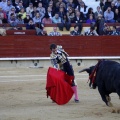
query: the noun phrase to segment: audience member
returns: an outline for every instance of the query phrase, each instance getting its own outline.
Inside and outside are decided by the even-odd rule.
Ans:
[[[93,14],[90,14],[88,19],[86,21],[86,23],[92,24],[90,23],[95,23],[95,19],[93,18]]]
[[[0,24],[7,23],[7,17],[5,12],[3,11],[1,5],[0,8]]]
[[[29,21],[29,20],[33,19],[31,18],[29,13],[26,13],[26,17],[24,19],[24,23],[28,23]]]
[[[116,30],[116,26],[113,26],[112,29],[112,33],[111,31],[110,35],[120,35],[120,32]]]
[[[30,15],[33,19],[35,17],[37,12],[40,12],[36,10],[38,9],[35,7],[33,7],[33,10]]]
[[[79,30],[79,26],[77,25],[75,25],[74,28],[74,30],[70,32],[70,35],[73,36],[79,36],[81,34]]]
[[[67,5],[66,8],[68,11],[69,7],[72,7],[74,10],[76,6],[75,5],[75,4],[73,0],[68,0],[67,4],[65,5]]]
[[[35,29],[35,25],[32,19],[30,19],[28,23],[26,25],[26,29]]]
[[[75,13],[73,8],[69,8],[71,9],[68,9],[67,14],[67,16],[70,22],[73,23],[74,23],[74,21]]]
[[[86,31],[84,31],[83,35],[88,36],[99,36],[96,31],[94,26],[92,26]]]
[[[19,24],[24,24],[24,20],[22,18],[22,14],[18,14],[17,17],[16,21],[18,25]]]
[[[29,3],[29,5],[26,9],[26,13],[32,14],[30,13],[32,13],[34,8],[33,7],[33,3]]]
[[[108,7],[106,11],[104,13],[105,22],[110,23],[114,23],[115,22],[114,18],[114,14],[111,10],[111,7]]]
[[[118,22],[120,23],[120,12],[118,8],[116,10],[115,8],[114,18],[115,22],[119,23]]]
[[[86,13],[87,15],[88,10],[88,6],[86,6],[84,2],[80,2],[80,4],[75,8],[84,14],[84,18],[87,18]]]
[[[109,0],[106,0],[103,11],[106,11],[108,8],[109,6],[111,9],[111,2],[113,1]]]
[[[100,7],[101,6],[97,6],[97,8],[94,14],[95,16],[95,20],[97,20],[98,16],[98,15],[102,15],[103,17],[103,13]]]
[[[56,23],[61,23],[61,18],[60,18],[58,13],[54,13],[56,14],[52,17],[52,23],[58,24]]]
[[[44,27],[44,24],[40,24],[42,23],[38,24],[37,22],[37,27],[35,28],[36,30],[36,34],[39,36],[47,36],[47,32]]]
[[[110,25],[109,27],[106,23],[104,23],[103,30],[103,35],[110,35],[111,31]]]
[[[0,2],[0,6],[1,6],[4,11],[7,5],[7,0],[3,0]]]
[[[42,23],[45,24],[52,24],[52,20],[48,14],[46,13],[43,19],[42,18]]]
[[[100,0],[100,6],[102,11],[104,11],[105,0]]]
[[[20,13],[22,15],[22,19],[25,19],[26,17],[26,15],[25,8],[21,8],[19,14],[18,12],[18,16]]]
[[[90,15],[94,16],[92,17],[95,18],[93,10],[94,9],[90,7],[88,10],[88,11],[86,15],[87,18],[85,19],[89,19]]]
[[[111,5],[111,12],[112,10],[115,14],[115,9],[118,7],[116,7],[114,2],[112,2]]]
[[[50,16],[51,20],[54,15],[54,12],[53,12],[51,7],[48,7],[46,13]]]
[[[15,7],[11,4],[11,0],[8,0],[6,5],[5,6],[3,10],[7,13],[7,16],[8,14],[11,9],[11,8]]]
[[[43,16],[44,18],[44,13],[41,12],[40,14],[38,11],[33,19],[34,23],[36,24],[37,23],[41,23],[42,21]]]
[[[56,8],[59,8],[59,5],[62,4],[63,4],[64,9],[66,6],[64,2],[62,1],[64,0],[58,0],[58,2],[56,4]]]
[[[64,26],[68,32],[69,31],[71,26],[71,23],[68,18],[67,15],[64,15],[62,19],[62,22],[58,24],[59,30],[63,31]]]
[[[37,9],[39,12],[40,13],[44,14],[44,16],[46,12],[44,6],[43,8],[42,2],[39,2],[38,5]]]
[[[21,9],[21,8],[25,8],[23,6],[23,2],[21,2],[23,1],[19,2],[17,6],[15,6],[16,12],[17,13],[19,13]]]
[[[53,27],[53,31],[48,34],[48,36],[62,36],[62,34],[61,33],[57,31],[57,27]]]
[[[85,19],[83,13],[77,10],[76,10],[74,19],[74,23],[81,23],[85,22]]]

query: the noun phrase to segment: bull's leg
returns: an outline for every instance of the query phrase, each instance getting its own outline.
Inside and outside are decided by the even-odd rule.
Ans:
[[[111,97],[108,95],[106,95],[106,98],[109,103],[111,101]]]
[[[103,88],[99,87],[98,86],[98,90],[101,96],[103,101],[105,102],[108,107],[109,105],[109,104],[106,98],[105,91]]]

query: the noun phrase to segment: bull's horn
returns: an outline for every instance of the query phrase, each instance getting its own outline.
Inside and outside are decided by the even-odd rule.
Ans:
[[[90,70],[88,69],[90,68],[86,68],[81,70],[80,69],[79,73],[86,71]]]

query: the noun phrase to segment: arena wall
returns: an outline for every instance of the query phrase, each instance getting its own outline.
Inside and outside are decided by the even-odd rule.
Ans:
[[[97,59],[106,59],[115,59],[119,61],[120,55],[120,36],[98,36],[100,37],[94,36],[65,36],[55,37],[45,36],[25,35],[19,36],[21,35],[18,35],[14,36],[10,36],[0,37],[0,61],[1,59],[0,66],[2,67],[7,66],[16,67],[25,66],[25,67],[29,66],[36,67],[44,67],[50,65],[50,62],[48,62],[50,53],[50,51],[49,47],[51,43],[55,43],[59,45],[62,45],[65,50],[66,51],[67,51],[71,58],[70,58],[75,65],[85,65],[89,63],[95,63]],[[95,62],[92,61],[95,60]]]

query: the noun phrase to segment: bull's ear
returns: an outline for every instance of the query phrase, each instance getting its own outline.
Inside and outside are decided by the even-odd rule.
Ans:
[[[88,71],[90,71],[90,68],[87,68],[80,70],[79,73],[87,71],[86,72],[89,73]]]

